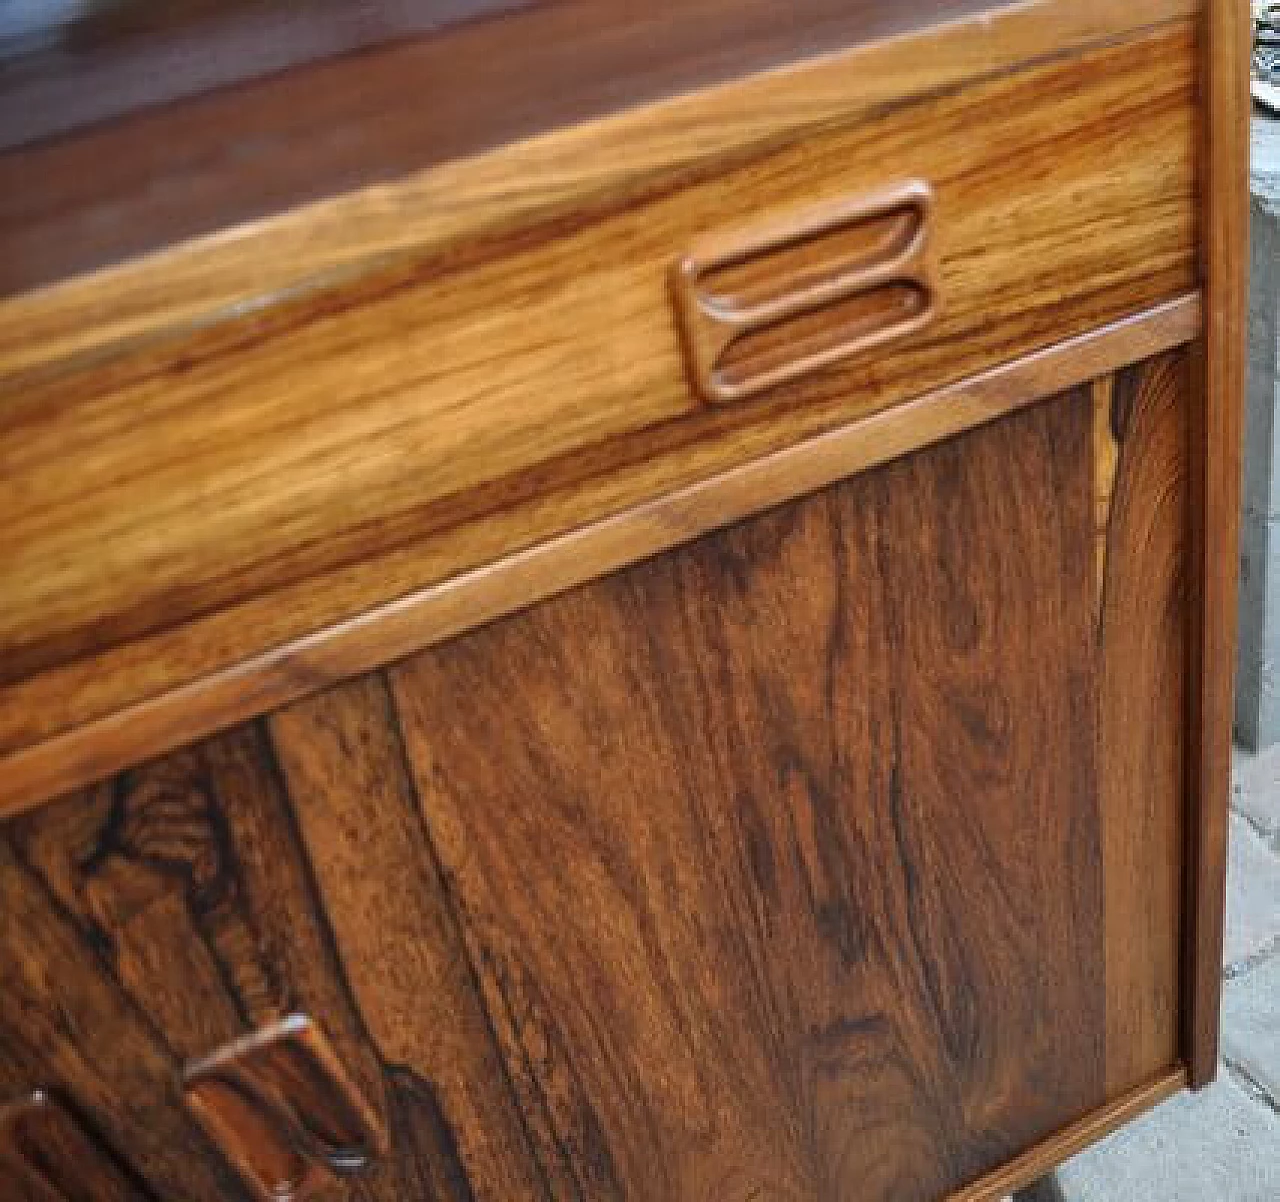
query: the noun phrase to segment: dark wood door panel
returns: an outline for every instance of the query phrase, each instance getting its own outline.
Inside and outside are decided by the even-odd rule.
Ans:
[[[528,1155],[524,1129],[480,1000],[403,757],[397,723],[383,679],[375,674],[273,716],[270,729],[314,879],[326,903],[326,920],[343,962],[347,985],[366,1031],[379,1050],[393,1095],[400,1098],[403,1111],[392,1137],[394,1157],[417,1163],[438,1199],[521,1200],[544,1197],[542,1180]]]
[[[1101,1102],[1104,1088],[1104,923],[1094,737],[1096,684],[1090,395],[1084,390],[868,475],[426,653],[391,674],[423,805],[457,899],[466,937],[526,1107],[552,1135],[546,1155],[568,1154],[585,1196],[655,1200],[712,1197],[931,1202]]]
[[[5,1198],[18,1202],[145,1202],[154,1197],[127,1166],[67,1103],[43,1090],[33,1090],[0,1103],[0,1175]],[[6,1089],[14,1067],[11,1063],[0,1070]]]
[[[75,1151],[54,1148],[53,1177],[78,1180],[85,1198],[139,1198],[242,1199],[236,1181],[184,1113],[177,1083],[177,1065],[144,1007],[133,1003],[118,981],[102,969],[102,947],[89,928],[63,907],[52,888],[7,841],[0,840],[0,977],[0,1088],[7,1103],[38,1088],[73,1105],[102,1154],[90,1162],[68,1163]],[[74,820],[69,836],[89,811],[89,802],[74,799],[64,804]],[[128,1166],[128,1174],[110,1172],[112,1159]]]
[[[3,884],[22,904],[4,934],[17,961],[40,963],[46,990],[13,1010],[3,1044],[29,1050],[27,1072],[39,1082],[49,1056],[57,1082],[105,1115],[137,1106],[164,1111],[151,1140],[168,1139],[165,1158],[128,1138],[119,1146],[166,1197],[201,1199],[246,1196],[230,1167],[273,1136],[281,1151],[263,1169],[286,1167],[289,1130],[252,1132],[213,1149],[187,1114],[179,1083],[182,1072],[245,1036],[268,1029],[293,1012],[313,1016],[357,1096],[370,1099],[395,1151],[355,1179],[352,1198],[537,1199],[543,1186],[525,1153],[523,1130],[491,1042],[418,820],[380,680],[373,677],[318,700],[303,714],[281,714],[275,720],[280,756],[263,724],[248,725],[9,824]],[[68,1044],[57,1036],[64,978],[98,1029],[111,1022],[111,1051]],[[191,1150],[205,1148],[213,1169]]]

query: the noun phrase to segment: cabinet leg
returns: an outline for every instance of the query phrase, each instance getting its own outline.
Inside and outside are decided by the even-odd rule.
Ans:
[[[1015,1193],[1012,1202],[1068,1202],[1056,1174],[1049,1174],[1026,1188]]]

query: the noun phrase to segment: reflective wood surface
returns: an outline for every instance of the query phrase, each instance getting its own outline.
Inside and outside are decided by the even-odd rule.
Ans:
[[[818,54],[936,24],[1001,6],[993,0],[787,0],[433,0],[236,0],[230,5],[204,0],[22,0],[10,13],[9,56],[0,65],[0,295],[65,277],[189,237],[574,122]]]

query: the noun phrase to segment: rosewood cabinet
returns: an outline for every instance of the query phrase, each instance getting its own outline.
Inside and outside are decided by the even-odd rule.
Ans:
[[[27,184],[0,201],[0,507],[0,1174],[33,1199],[629,1199],[635,1202],[994,1202],[1175,1091],[1208,1083],[1216,1065],[1239,445],[1247,12],[1243,5],[1170,1],[942,5],[693,3],[667,14],[567,1],[420,10],[358,57],[329,57],[319,32],[274,76],[233,69],[219,91],[172,84],[98,114],[38,55],[0,98],[46,89],[64,108],[5,115],[0,174]],[[178,33],[141,21],[75,65],[102,78]],[[417,109],[398,81],[429,68],[441,111]]]

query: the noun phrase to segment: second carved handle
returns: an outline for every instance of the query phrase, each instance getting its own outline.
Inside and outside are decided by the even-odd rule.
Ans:
[[[308,1017],[299,1014],[226,1046],[184,1071],[185,1095],[190,1109],[263,1202],[297,1202],[337,1175],[356,1173],[386,1148],[385,1129],[377,1112],[342,1067],[325,1037]]]

